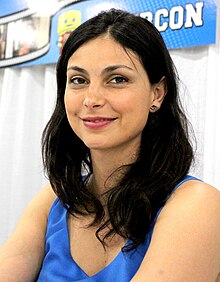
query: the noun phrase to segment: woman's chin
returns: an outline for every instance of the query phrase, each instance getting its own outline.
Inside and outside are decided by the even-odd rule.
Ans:
[[[91,150],[100,150],[107,149],[110,147],[108,146],[107,145],[107,144],[99,142],[84,142],[85,145]]]

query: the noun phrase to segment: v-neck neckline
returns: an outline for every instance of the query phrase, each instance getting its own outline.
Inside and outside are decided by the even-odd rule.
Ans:
[[[69,231],[68,226],[68,213],[66,210],[65,221],[65,237],[66,237],[64,241],[66,245],[65,248],[66,248],[69,261],[75,265],[81,273],[83,273],[87,278],[91,278],[91,279],[103,274],[105,272],[111,267],[112,267],[116,264],[118,260],[121,261],[121,257],[124,256],[124,255],[121,249],[111,262],[102,269],[96,273],[92,275],[91,276],[86,273],[83,269],[74,259],[71,254],[70,241]],[[125,243],[124,247],[128,245],[129,244],[129,240]]]

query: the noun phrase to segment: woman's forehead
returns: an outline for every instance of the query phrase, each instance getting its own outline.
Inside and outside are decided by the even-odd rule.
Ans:
[[[135,66],[141,63],[139,56],[133,51],[123,46],[118,42],[105,34],[94,39],[90,40],[79,47],[70,57],[68,62],[68,66],[75,62],[75,63],[79,62],[85,64],[91,63],[96,64],[101,62],[104,64],[110,62],[114,64],[120,64],[125,63],[129,65]]]

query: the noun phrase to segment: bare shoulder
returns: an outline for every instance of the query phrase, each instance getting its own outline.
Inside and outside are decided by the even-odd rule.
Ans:
[[[26,212],[37,209],[38,211],[37,215],[40,216],[45,216],[47,217],[51,207],[53,203],[56,198],[56,196],[52,189],[51,185],[48,182],[48,184],[44,186],[30,202],[27,207]]]
[[[195,180],[189,180],[177,188],[165,205],[160,214],[156,222],[150,245],[140,268],[137,274],[132,281],[171,281],[188,281],[215,282],[220,270],[220,191],[213,187],[203,182]]]
[[[9,242],[13,241],[17,242],[17,237],[24,238],[29,241],[33,239],[33,237],[37,236],[35,242],[41,241],[37,238],[43,238],[45,234],[46,230],[47,220],[50,209],[56,197],[56,196],[52,189],[50,184],[48,184],[44,187],[43,187],[29,203],[26,208],[21,217],[14,231],[8,241]]]
[[[29,203],[26,208],[15,230],[15,233],[18,228],[18,227],[23,226],[25,229],[25,225],[29,224],[31,227],[31,223],[28,221],[34,222],[36,227],[37,223],[39,226],[37,227],[42,227],[42,231],[45,232],[45,230],[47,222],[47,218],[51,207],[53,203],[56,198],[56,196],[52,189],[50,184],[48,184],[40,190],[33,198]]]
[[[47,218],[51,207],[56,197],[50,185],[48,184],[31,200],[20,219],[13,233],[1,248],[0,251],[0,281],[23,281],[33,281],[36,277],[41,265],[44,255],[45,237],[47,222]],[[9,271],[14,268],[13,272]]]
[[[195,180],[190,180],[185,182],[180,186],[176,190],[170,197],[162,211],[161,216],[166,215],[166,213],[178,212],[179,209],[181,212],[188,211],[195,213],[199,211],[199,214],[202,215],[202,213],[213,214],[214,217],[220,215],[220,213],[215,213],[220,210],[220,191],[214,187],[208,184],[201,181]],[[179,208],[176,210],[177,206]]]
[[[38,227],[42,226],[42,228],[47,226],[45,226],[50,209],[52,205],[52,204],[56,198],[56,196],[52,189],[50,184],[48,184],[40,190],[33,198],[29,203],[23,213],[12,235],[9,239],[9,241],[14,238],[15,235],[16,237],[17,232],[26,232],[33,226],[39,225]],[[28,224],[28,228],[26,228],[27,226]]]
[[[192,232],[193,231],[199,230],[204,236],[209,236],[213,239],[220,240],[220,191],[214,187],[208,184],[201,181],[196,180],[192,180],[184,183],[179,187],[175,191],[167,202],[162,211],[158,221],[158,227],[162,221],[165,223],[167,218],[167,225],[171,224],[172,229],[176,227],[169,221],[169,217],[170,218],[174,219],[184,226],[185,225],[186,230],[191,228]],[[214,234],[210,234],[213,232],[214,230]]]
[[[203,196],[208,195],[212,195],[215,197],[220,197],[220,191],[216,188],[202,181],[198,180],[188,180],[179,186],[174,193],[187,193],[193,195],[199,195]]]

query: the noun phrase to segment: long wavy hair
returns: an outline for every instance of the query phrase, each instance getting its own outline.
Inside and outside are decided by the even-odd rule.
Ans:
[[[147,20],[124,11],[112,9],[101,13],[85,22],[70,34],[64,46],[57,64],[57,100],[55,109],[43,133],[42,142],[42,152],[45,169],[52,187],[62,204],[67,208],[68,212],[74,215],[81,214],[94,214],[94,220],[93,225],[98,224],[96,235],[99,239],[105,246],[105,239],[115,233],[132,241],[130,245],[126,246],[125,251],[132,250],[144,241],[154,218],[158,210],[166,201],[174,188],[188,173],[193,157],[193,151],[189,140],[188,125],[187,119],[182,109],[178,94],[178,77],[173,62],[161,36],[157,29]],[[126,50],[131,50],[137,54],[147,73],[151,84],[159,82],[162,77],[166,78],[167,93],[161,107],[157,112],[149,114],[148,120],[143,132],[137,159],[134,163],[127,165],[126,172],[118,183],[107,192],[107,204],[108,217],[106,220],[104,209],[100,201],[86,186],[86,182],[82,177],[82,169],[87,169],[88,175],[92,174],[92,163],[89,150],[73,131],[68,122],[64,104],[64,97],[66,82],[66,73],[68,60],[76,50],[85,43],[102,35],[107,34],[117,42]],[[106,231],[104,238],[100,239],[99,232],[105,229]],[[110,230],[105,228],[109,226]]]

